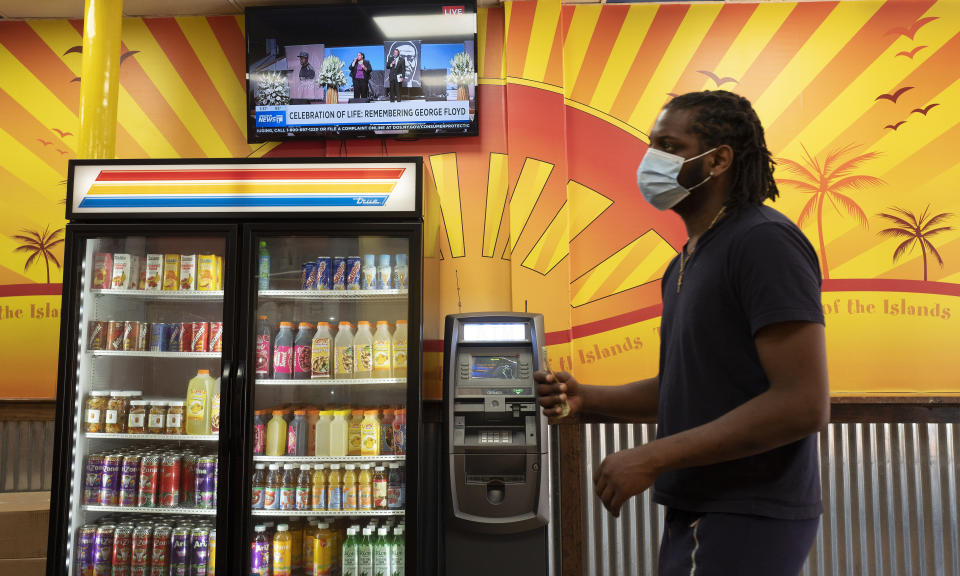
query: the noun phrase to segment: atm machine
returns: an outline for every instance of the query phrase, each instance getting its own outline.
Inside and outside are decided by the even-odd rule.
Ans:
[[[552,498],[550,444],[546,419],[537,402],[533,373],[539,368],[544,340],[543,317],[539,314],[489,312],[446,316],[443,396],[445,424],[442,455],[444,523],[442,533],[443,574],[497,576],[554,574],[551,521]]]

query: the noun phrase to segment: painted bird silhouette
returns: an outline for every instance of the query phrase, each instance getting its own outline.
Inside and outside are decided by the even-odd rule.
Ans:
[[[58,148],[55,150],[61,154],[61,155],[65,155],[69,153],[70,152],[62,150]]]
[[[44,139],[38,138],[37,137],[37,141],[39,141],[44,147],[48,146],[53,143],[52,142],[43,140]]]
[[[878,101],[882,99],[886,99],[896,103],[901,95],[915,87],[909,86],[898,88],[893,94],[882,94],[876,97],[874,101]]]
[[[905,36],[913,41],[915,35],[922,27],[931,22],[938,19],[938,17],[924,17],[926,18],[921,18],[915,21],[908,27],[896,27],[887,31],[884,35],[888,35],[895,34]]]
[[[932,103],[923,108],[916,108],[911,111],[911,114],[915,113],[919,113],[926,116],[933,107],[939,106],[939,103]]]
[[[890,129],[894,131],[895,131],[902,125],[906,123],[906,120],[901,120],[903,121],[900,121],[895,124],[889,125],[887,125],[883,128],[887,129]]]
[[[731,77],[720,77],[711,71],[703,70],[698,70],[697,72],[702,74],[713,80],[718,88],[724,84],[730,82],[737,84],[739,83],[735,78]]]
[[[909,51],[901,51],[896,54],[896,56],[904,56],[912,60],[916,54],[928,47],[925,45],[920,45]]]
[[[61,137],[59,138],[63,138],[67,136],[73,135],[72,132],[68,132],[61,130],[57,128],[51,128],[51,130],[57,133]]]
[[[70,48],[63,54],[64,56],[71,53],[82,53],[82,45],[78,45]]]
[[[130,50],[128,51],[123,53],[120,58],[120,62],[121,64],[128,58],[140,52],[139,50]]]

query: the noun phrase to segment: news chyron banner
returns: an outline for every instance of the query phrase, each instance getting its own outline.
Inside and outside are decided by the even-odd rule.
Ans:
[[[382,101],[362,103],[320,104],[276,106],[257,106],[256,111],[256,122],[259,134],[310,133],[364,131],[374,130],[391,131],[402,131],[440,127],[447,129],[464,129],[470,127],[470,113],[468,101],[434,101],[412,100],[397,102]]]

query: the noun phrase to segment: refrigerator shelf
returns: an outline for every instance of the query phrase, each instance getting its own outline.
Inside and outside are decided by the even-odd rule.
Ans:
[[[131,357],[168,358],[205,358],[218,359],[222,356],[220,352],[176,352],[154,351],[122,351],[100,350],[88,351],[94,357],[108,356]]]
[[[269,517],[288,516],[307,516],[330,517],[357,517],[380,516],[405,516],[405,510],[394,510],[334,511],[312,510],[251,510],[252,516],[265,516]]]
[[[260,299],[281,300],[335,301],[379,301],[406,300],[408,296],[408,289],[392,289],[388,290],[260,290],[257,294]]]
[[[126,507],[114,506],[84,505],[83,510],[89,512],[115,512],[136,514],[134,513],[159,514],[167,515],[174,514],[182,514],[212,516],[216,516],[218,510],[214,509],[204,509],[181,507],[154,507],[150,508],[142,507]]]
[[[224,290],[213,291],[209,290],[185,290],[171,291],[116,289],[94,289],[90,292],[96,296],[121,296],[129,298],[136,298],[148,300],[186,300],[190,301],[199,300],[213,300],[218,301],[223,299],[224,295]]]
[[[371,462],[402,462],[406,459],[405,455],[358,456],[276,456],[254,455],[252,459],[256,462],[287,463],[351,463],[356,462],[360,463]]]
[[[261,386],[338,386],[361,385],[379,385],[406,384],[407,378],[364,378],[362,379],[291,379],[287,380],[265,379],[256,379],[256,385]]]
[[[219,441],[219,435],[188,435],[144,434],[114,433],[86,433],[86,438],[97,439],[111,439],[169,441],[186,441],[215,442]]]

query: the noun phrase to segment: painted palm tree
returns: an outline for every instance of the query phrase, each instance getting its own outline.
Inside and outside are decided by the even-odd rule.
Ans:
[[[923,280],[927,282],[928,276],[927,258],[928,252],[935,257],[939,265],[943,268],[943,260],[939,252],[930,240],[933,236],[953,230],[953,227],[942,225],[954,215],[950,213],[942,213],[931,215],[929,204],[918,217],[908,210],[897,207],[891,207],[888,212],[882,212],[876,215],[894,226],[882,230],[877,233],[881,237],[903,239],[894,251],[893,258],[894,263],[900,260],[908,250],[912,252],[915,246],[919,245],[922,253],[923,269]]]
[[[868,218],[856,201],[845,193],[861,191],[884,183],[881,179],[873,176],[854,173],[862,164],[879,156],[878,152],[869,152],[853,155],[858,145],[847,145],[828,153],[822,162],[801,146],[806,157],[801,162],[779,157],[776,162],[782,166],[796,178],[777,178],[778,184],[793,187],[806,194],[810,194],[810,199],[804,204],[797,221],[798,226],[803,228],[815,214],[818,236],[822,272],[825,279],[829,279],[829,269],[823,233],[823,208],[826,200],[841,215],[845,212],[856,220],[859,225],[865,228],[869,227]]]
[[[48,225],[43,231],[27,230],[20,230],[24,234],[11,236],[21,244],[13,251],[30,253],[23,268],[25,272],[42,257],[46,267],[46,282],[50,284],[50,260],[60,269],[61,263],[53,252],[53,248],[63,243],[63,228],[59,228],[50,233]]]

